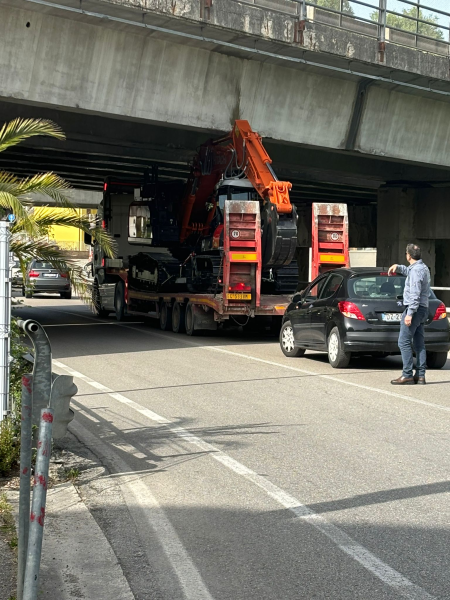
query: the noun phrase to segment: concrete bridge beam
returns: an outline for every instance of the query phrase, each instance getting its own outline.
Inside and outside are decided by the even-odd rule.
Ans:
[[[37,106],[57,107],[68,111],[205,130],[215,133],[228,130],[236,117],[247,119],[264,137],[289,143],[341,150],[352,150],[366,154],[436,165],[450,166],[450,103],[435,98],[402,93],[376,83],[367,88],[362,106],[358,96],[358,79],[336,74],[325,75],[298,64],[293,69],[281,64],[251,60],[214,51],[210,46],[182,45],[132,26],[120,28],[108,26],[94,19],[74,19],[4,6],[0,23],[0,97]],[[353,139],[353,148],[348,147],[348,139]],[[355,106],[360,114],[355,121]]]

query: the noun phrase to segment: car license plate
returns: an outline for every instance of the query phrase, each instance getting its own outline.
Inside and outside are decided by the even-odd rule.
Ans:
[[[402,313],[382,313],[382,320],[388,322],[399,322],[401,321]]]
[[[57,278],[58,276],[58,274],[44,273],[43,276],[49,278]]]
[[[251,294],[249,293],[227,293],[227,299],[234,300],[251,300]]]

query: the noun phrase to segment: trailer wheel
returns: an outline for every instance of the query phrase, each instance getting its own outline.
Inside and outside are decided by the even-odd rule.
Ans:
[[[160,309],[160,313],[159,320],[161,330],[167,331],[172,329],[172,309],[166,302],[162,302]]]
[[[126,318],[127,314],[127,308],[125,300],[125,287],[124,283],[121,279],[116,285],[115,290],[114,303],[115,313],[117,321],[122,321]]]
[[[98,318],[103,318],[108,316],[110,311],[105,310],[102,306],[101,301],[101,297],[99,289],[97,284],[93,285],[92,297],[92,301],[94,313]]]
[[[175,302],[172,311],[172,331],[175,333],[183,333],[185,330],[185,306],[179,302]]]
[[[198,329],[197,331],[194,327],[194,319],[195,317],[192,303],[190,301],[187,305],[185,315],[185,327],[187,335],[191,336],[199,334],[198,333]]]

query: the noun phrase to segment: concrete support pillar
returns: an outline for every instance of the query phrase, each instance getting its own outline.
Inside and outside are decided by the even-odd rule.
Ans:
[[[379,190],[378,205],[377,266],[388,266],[394,263],[405,263],[405,248],[407,243],[416,243],[422,248],[422,257],[430,270],[432,285],[439,287],[450,287],[450,191],[445,188],[413,188],[387,187]],[[436,291],[437,296],[450,306],[450,292]]]
[[[387,267],[395,263],[406,264],[405,249],[407,244],[416,242],[414,222],[415,206],[417,195],[417,190],[412,188],[391,187],[393,188],[381,188],[378,193],[377,230],[377,266]]]
[[[298,216],[297,227],[297,247],[295,257],[298,267],[298,284],[297,289],[298,291],[304,289],[309,280],[309,251],[311,244],[312,209],[311,205],[297,205],[296,207]]]
[[[377,208],[373,205],[358,206],[348,205],[349,233],[349,245],[353,248],[375,248],[377,243]]]
[[[436,240],[435,244],[436,256],[436,271],[434,284],[438,287],[450,287],[450,240],[444,240]],[[447,307],[450,307],[450,291],[435,291],[437,297],[443,301]]]

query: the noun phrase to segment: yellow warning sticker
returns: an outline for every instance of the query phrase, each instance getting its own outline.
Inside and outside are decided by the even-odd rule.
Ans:
[[[231,253],[231,260],[234,261],[257,261],[257,253]]]

